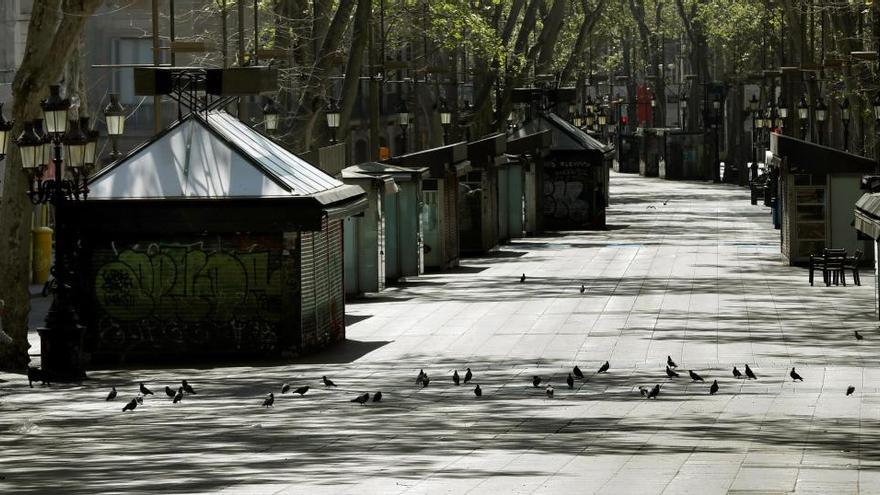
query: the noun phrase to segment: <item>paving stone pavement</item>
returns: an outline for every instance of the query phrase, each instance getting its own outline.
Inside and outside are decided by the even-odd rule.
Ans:
[[[880,367],[876,358],[880,340],[873,299],[874,278],[867,269],[861,287],[808,286],[806,269],[784,266],[767,208],[749,205],[747,191],[732,186],[695,182],[675,182],[613,174],[608,231],[574,232],[516,241],[489,256],[466,260],[459,270],[425,276],[347,305],[349,342],[335,350],[283,365],[93,371],[83,385],[28,388],[22,375],[0,374],[0,493],[70,493],[125,492],[282,494],[287,493],[608,493],[613,494],[880,493]],[[161,390],[187,377],[199,392],[172,406]],[[150,397],[132,413],[121,414],[121,406],[136,393],[138,380],[145,382],[163,397]],[[477,399],[469,386],[454,387],[449,376],[470,366],[485,395]],[[357,393],[383,391],[383,403],[360,406],[349,402]],[[278,393],[282,382],[314,387],[304,398]],[[565,384],[566,373],[577,363],[587,374],[570,391]],[[734,380],[730,369],[749,363],[758,380]],[[534,374],[556,387],[554,399],[530,384]],[[682,378],[668,379],[664,372],[667,354],[679,364]],[[638,387],[662,385],[658,400],[643,399]],[[428,388],[415,387],[415,376],[422,367],[432,379]],[[275,408],[260,408],[264,393],[276,391]],[[112,384],[120,390],[120,398],[110,404],[103,400]],[[697,370],[708,382],[694,384],[687,376],[687,369]],[[328,390],[318,381],[325,373],[341,386]],[[795,365],[805,382],[792,383],[787,373]],[[717,378],[721,391],[710,397],[708,383]],[[609,374],[594,373],[605,359],[611,362]],[[849,384],[857,387],[854,396],[843,395]],[[852,337],[855,329],[866,336],[859,343]]]

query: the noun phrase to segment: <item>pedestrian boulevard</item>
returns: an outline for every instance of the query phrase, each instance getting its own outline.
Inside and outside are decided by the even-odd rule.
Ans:
[[[281,494],[565,493],[569,494],[880,493],[880,340],[874,300],[875,277],[863,267],[862,286],[809,286],[806,268],[785,265],[767,207],[751,205],[747,189],[724,184],[664,180],[612,173],[607,231],[555,233],[517,240],[483,257],[464,259],[459,268],[412,279],[347,304],[347,343],[331,351],[299,358],[292,363],[178,368],[94,370],[82,385],[29,386],[24,375],[0,374],[0,493],[82,493],[121,492]],[[167,384],[175,388],[185,378],[199,391],[174,405],[162,391]],[[121,413],[122,406],[136,394],[141,381],[157,393],[131,412]],[[382,391],[383,402],[360,405],[349,401],[362,393]],[[735,379],[730,370],[750,365],[758,379]],[[470,367],[473,382],[454,386],[451,376]],[[304,396],[281,393],[281,383],[311,388]],[[565,380],[575,364],[585,372],[570,390]],[[662,386],[657,399],[645,399],[639,387]],[[667,356],[677,362],[680,378],[666,377]],[[420,369],[430,375],[429,387],[415,385]],[[260,407],[267,393],[274,392],[274,407]],[[104,401],[112,385],[120,392],[115,402]],[[706,382],[692,382],[687,370],[697,371]],[[804,382],[793,382],[788,373],[794,366]],[[320,376],[331,378],[339,387],[324,387]],[[719,393],[709,395],[711,381],[718,380]],[[556,391],[550,399],[544,389],[548,382]],[[607,360],[609,373],[595,372]]]

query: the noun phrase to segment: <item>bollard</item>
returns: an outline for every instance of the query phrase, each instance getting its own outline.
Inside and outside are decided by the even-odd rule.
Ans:
[[[45,284],[48,278],[52,261],[52,247],[53,229],[46,226],[32,228],[33,244],[32,242],[33,258],[32,268],[33,278],[32,282],[36,284]]]

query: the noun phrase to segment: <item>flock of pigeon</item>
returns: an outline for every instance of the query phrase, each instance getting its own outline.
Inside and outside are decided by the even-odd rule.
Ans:
[[[195,390],[183,379],[176,392],[166,385],[165,394],[173,400],[174,405],[183,399],[185,394],[196,395]],[[143,396],[155,394],[141,382],[139,386],[139,394],[123,407],[122,412],[132,411],[143,402]],[[671,356],[667,356],[665,372],[669,379],[679,378],[678,365],[672,360]],[[649,399],[657,399],[662,385],[657,384],[652,388],[639,386],[640,394]],[[567,377],[566,382],[569,389],[574,389],[575,378],[584,380],[584,374],[578,366],[574,367]],[[467,384],[473,380],[473,372],[467,367],[463,380],[455,369],[451,380],[457,386],[462,383]],[[424,388],[430,384],[430,377],[421,369],[416,379],[416,384]],[[370,393],[363,393],[349,401],[363,405],[371,400]],[[745,379],[757,381],[757,376],[747,363],[744,368]],[[274,407],[275,398],[271,391],[262,403],[262,407]],[[704,378],[693,370],[688,370],[688,374],[693,382],[705,382]],[[304,396],[311,388],[306,385],[294,389],[292,393]],[[709,394],[713,395],[719,391],[718,379],[714,379],[709,389]],[[793,381],[804,381],[793,366],[789,374]],[[555,389],[548,383],[545,388],[545,393],[548,398],[554,398]],[[611,366],[607,360],[596,372],[598,374],[607,373]],[[743,379],[743,374],[735,365],[731,373],[735,379]],[[537,375],[532,378],[532,386],[537,389],[544,380]],[[325,387],[336,387],[336,383],[322,375],[322,381]],[[382,391],[377,391],[372,395],[372,402],[377,403],[382,401]],[[117,395],[115,385],[107,396],[106,401],[116,400]],[[472,391],[476,397],[482,397],[482,389],[478,383]],[[281,394],[292,391],[290,384],[286,383],[281,386]],[[856,387],[849,385],[846,391],[847,396],[854,393]],[[856,330],[854,334],[857,340],[863,340],[863,336]],[[525,283],[527,276],[523,272],[519,283]],[[584,294],[586,287],[581,283],[580,292]]]
[[[197,395],[192,386],[184,379],[181,383],[176,392],[170,386],[165,386],[165,392],[168,397],[172,399],[174,404],[178,403],[183,399],[184,394]],[[139,384],[139,394],[133,398],[123,407],[122,412],[130,411],[134,411],[139,405],[143,404],[143,398],[148,395],[155,395],[152,391],[141,382]],[[107,396],[105,401],[111,401],[116,400],[118,393],[114,385]]]

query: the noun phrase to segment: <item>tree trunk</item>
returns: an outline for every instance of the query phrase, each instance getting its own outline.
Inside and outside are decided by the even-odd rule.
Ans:
[[[364,64],[364,53],[368,43],[369,27],[371,20],[372,0],[358,0],[354,21],[351,48],[348,55],[341,96],[340,135],[343,139],[350,134],[350,121],[360,87],[360,78]]]
[[[3,195],[0,199],[0,290],[0,297],[6,301],[5,313],[1,315],[4,330],[14,339],[12,344],[0,347],[0,369],[22,371],[29,360],[27,336],[30,299],[28,291],[31,206],[26,196],[27,186],[26,175],[21,171],[19,154],[13,146],[4,163],[3,176]],[[85,23],[103,0],[47,0],[34,3],[30,18],[25,53],[12,85],[13,105],[12,116],[16,123],[12,134],[18,136],[25,122],[40,115],[39,101],[47,96],[49,85],[59,80],[66,62],[78,44]]]

